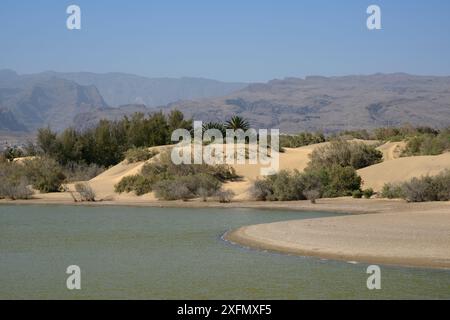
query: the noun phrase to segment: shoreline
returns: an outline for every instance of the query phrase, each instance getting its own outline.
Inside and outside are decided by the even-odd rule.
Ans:
[[[313,249],[291,248],[286,246],[274,244],[268,242],[258,241],[245,236],[246,226],[226,232],[223,236],[223,240],[229,242],[230,244],[255,250],[262,250],[282,254],[291,255],[344,262],[349,263],[355,262],[357,264],[377,264],[389,266],[408,268],[434,269],[443,270],[450,270],[450,263],[434,263],[425,259],[421,259],[404,257],[397,258],[365,255],[349,255],[334,253],[319,253]]]
[[[62,205],[95,207],[104,206],[120,206],[162,208],[190,208],[286,210],[290,211],[329,212],[344,214],[336,217],[284,221],[260,225],[244,226],[224,233],[223,239],[237,245],[281,253],[343,261],[351,261],[408,267],[450,269],[450,202],[408,203],[402,200],[337,198],[338,199],[319,199],[315,205],[307,201],[279,202],[237,201],[229,203],[205,202],[199,200],[183,201],[151,201],[144,199],[116,200],[93,202],[75,202],[61,198],[45,198],[26,200],[0,200],[0,206],[5,205]]]

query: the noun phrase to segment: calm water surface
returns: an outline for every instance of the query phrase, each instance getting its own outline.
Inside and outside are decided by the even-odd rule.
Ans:
[[[392,267],[382,266],[382,291],[369,291],[366,287],[366,265],[292,256],[247,249],[232,245],[221,240],[221,236],[229,229],[245,225],[285,220],[333,216],[329,213],[306,213],[283,211],[238,209],[184,209],[116,207],[46,206],[0,206],[0,299],[50,299],[86,299],[95,298],[114,299],[118,298],[133,299],[330,299],[365,298],[373,299],[396,298],[450,298],[450,271]],[[82,273],[82,290],[66,290],[66,268],[70,265],[79,265]]]

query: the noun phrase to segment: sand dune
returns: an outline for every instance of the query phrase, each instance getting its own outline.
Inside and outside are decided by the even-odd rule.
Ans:
[[[450,153],[446,153],[438,156],[420,156],[400,158],[383,162],[369,167],[358,170],[358,174],[363,178],[364,188],[372,188],[376,191],[380,191],[385,183],[395,183],[407,181],[414,177],[420,177],[426,175],[436,175],[446,169],[450,169]]]
[[[358,171],[364,182],[364,188],[372,188],[376,191],[380,191],[385,183],[393,183],[406,181],[414,177],[419,177],[423,175],[435,175],[446,169],[450,169],[450,153],[445,154],[438,156],[427,156],[400,158],[400,154],[405,145],[405,142],[388,142],[376,148],[383,153],[384,159],[382,163],[359,170]],[[133,194],[125,194],[119,195],[114,192],[114,185],[120,181],[123,177],[138,174],[143,166],[145,162],[132,163],[130,164],[124,161],[104,172],[90,181],[89,182],[99,197],[104,199],[125,200],[131,200],[138,197]],[[254,181],[260,177],[260,173],[261,165],[239,164],[233,165],[237,174],[242,177],[242,181],[230,182],[224,184],[224,188],[234,191],[236,200],[249,200],[250,196],[248,191]],[[285,148],[284,152],[280,154],[280,169],[295,170],[303,171],[310,160],[309,157],[313,150],[320,146],[326,145],[328,143],[323,143],[297,148]],[[167,150],[170,146],[162,146],[164,147],[152,148],[161,151]],[[378,143],[378,141],[364,141],[364,143],[373,144]],[[143,198],[150,199],[154,199],[154,195],[147,195]],[[359,142],[362,140],[353,140]]]
[[[388,142],[376,148],[383,153],[383,161],[387,161],[396,159],[400,158],[401,153],[404,149],[406,145],[406,142],[402,141],[398,142]]]

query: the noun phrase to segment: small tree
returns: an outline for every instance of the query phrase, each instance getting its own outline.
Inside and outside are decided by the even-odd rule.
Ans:
[[[312,204],[316,204],[316,201],[319,197],[320,199],[320,191],[315,189],[311,189],[313,190],[307,190],[303,192],[303,193],[306,198],[306,199],[310,200]]]
[[[220,203],[230,203],[235,195],[235,193],[231,190],[225,190],[221,189],[216,192],[216,196],[217,198]]]
[[[94,191],[88,183],[76,183],[75,186],[75,190],[79,193],[81,200],[82,201],[95,202],[95,197],[96,195]]]
[[[363,192],[364,198],[369,199],[373,196],[374,192],[375,191],[371,188],[367,188],[369,189],[365,189]]]

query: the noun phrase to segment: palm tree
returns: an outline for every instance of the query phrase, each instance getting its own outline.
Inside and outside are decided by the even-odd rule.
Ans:
[[[245,119],[239,116],[233,116],[230,120],[226,121],[226,126],[225,124],[226,129],[230,129],[235,130],[241,129],[244,131],[248,130],[250,127],[249,122]]]
[[[222,134],[224,137],[226,133],[225,131],[225,127],[222,123],[216,122],[206,122],[208,123],[204,123],[202,127],[203,131],[204,132],[210,129],[215,129],[219,130]]]

